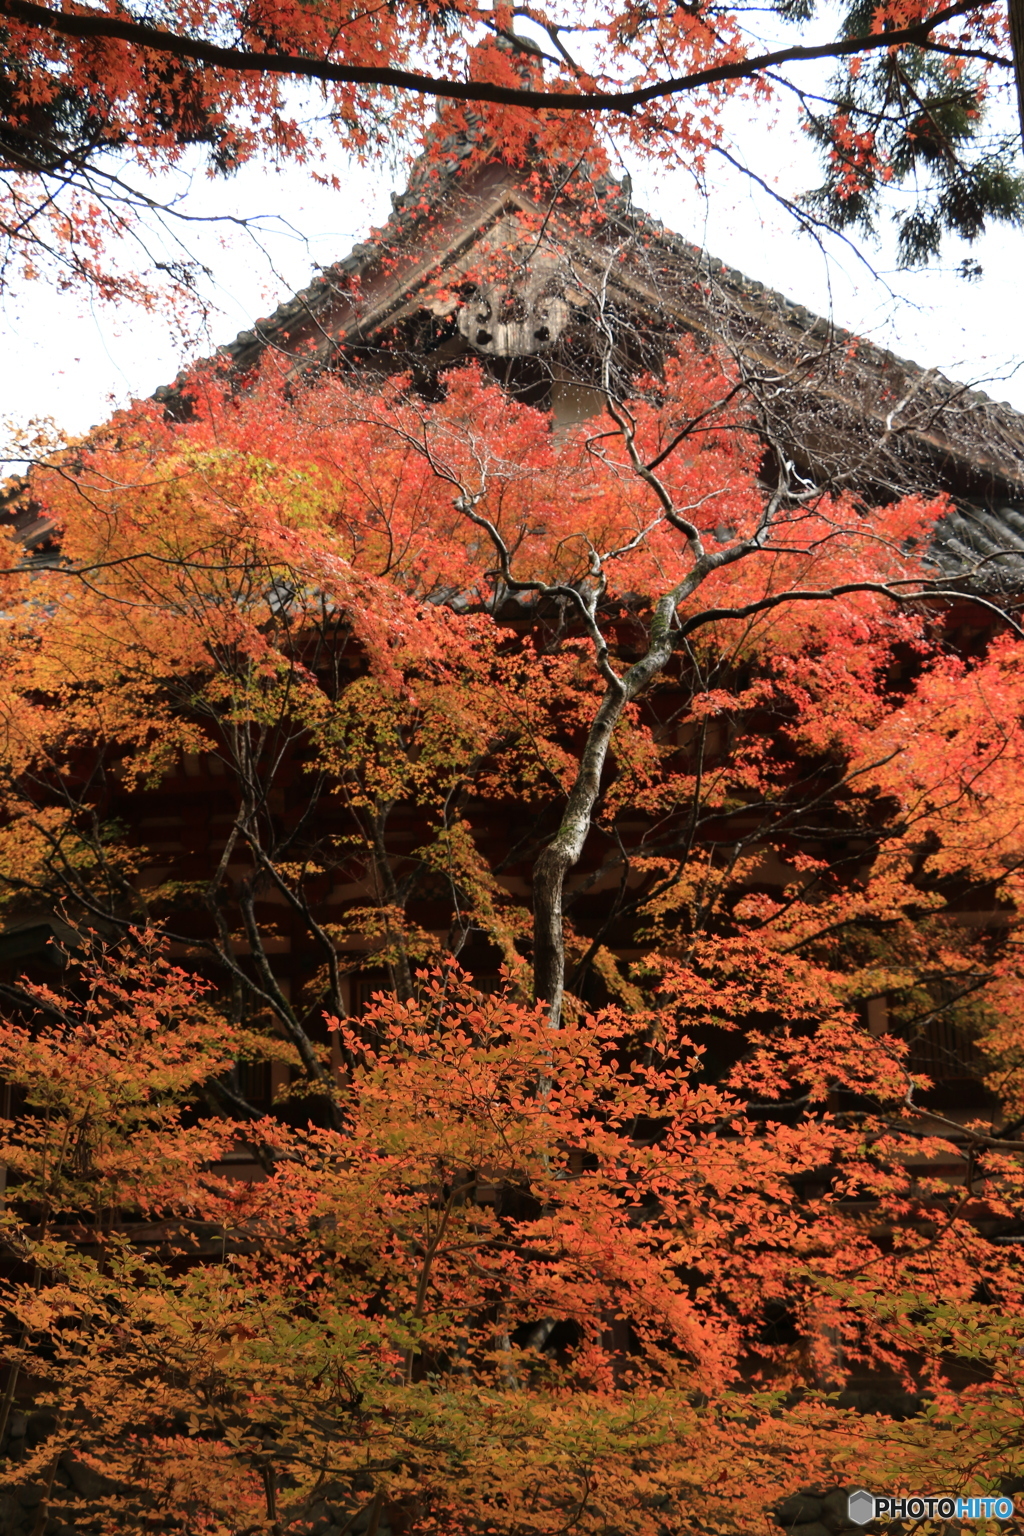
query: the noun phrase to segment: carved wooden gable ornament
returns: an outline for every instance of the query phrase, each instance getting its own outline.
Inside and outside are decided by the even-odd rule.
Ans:
[[[565,285],[550,262],[537,262],[506,282],[482,283],[458,312],[458,330],[475,352],[498,357],[524,356],[542,352],[562,337],[569,323],[571,311],[564,291]]]

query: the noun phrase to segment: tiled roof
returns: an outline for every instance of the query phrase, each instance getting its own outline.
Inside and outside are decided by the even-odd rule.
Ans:
[[[903,466],[894,470],[894,488],[901,482],[911,450],[929,459],[927,480],[936,485],[936,457],[948,461],[944,482],[956,481],[971,499],[1013,502],[1024,495],[1024,417],[1012,408],[855,336],[698,248],[634,206],[624,186],[606,174],[588,178],[584,167],[578,180],[590,209],[599,208],[604,233],[592,223],[584,243],[597,250],[602,239],[628,229],[643,247],[642,268],[660,285],[659,302],[692,329],[721,330],[740,353],[802,370],[805,408],[814,396],[814,414],[845,409],[847,433],[859,414],[864,430],[864,474],[881,462],[878,438]],[[488,160],[488,147],[472,134],[444,134],[440,127],[429,150],[414,165],[406,192],[393,198],[393,213],[384,226],[263,320],[241,333],[222,351],[239,371],[253,366],[268,345],[292,353],[301,341],[322,356],[371,337],[360,326],[360,286],[386,262],[405,257],[432,234],[472,188],[472,178]],[[522,197],[543,208],[525,170],[509,172]],[[559,167],[542,167],[548,186],[559,186]],[[558,210],[564,234],[572,212]],[[157,398],[170,398],[174,389],[157,392]]]
[[[408,247],[450,196],[465,169],[485,157],[488,150],[479,137],[465,132],[446,134],[436,129],[428,149],[413,162],[405,192],[391,194],[392,212],[385,225],[364,242],[357,243],[347,255],[320,271],[309,285],[278,306],[269,317],[261,318],[222,347],[222,353],[241,369],[254,366],[265,347],[279,344],[300,328],[315,331],[318,322],[354,292],[360,278],[380,261],[383,255]],[[169,398],[188,378],[182,374],[173,386],[163,386],[154,393],[157,400]]]
[[[448,132],[443,114],[384,227],[223,348],[222,357],[239,374],[253,367],[268,347],[279,351],[296,367],[371,342],[397,308],[367,302],[368,286],[386,284],[388,271],[407,312],[436,252],[435,278],[443,267],[445,221],[461,216],[472,225],[473,209],[485,205],[480,190],[501,171],[507,191],[551,219],[555,198],[575,173],[573,200],[559,204],[555,221],[577,250],[594,255],[627,232],[642,253],[630,276],[679,327],[723,338],[746,366],[787,376],[786,390],[761,407],[778,438],[821,468],[841,444],[850,483],[887,494],[940,487],[955,494],[959,506],[942,523],[936,550],[944,571],[988,587],[1024,586],[1024,417],[1010,407],[869,343],[711,256],[632,205],[629,188],[606,174],[589,175],[586,166],[509,167],[477,129]],[[154,395],[158,401],[172,401],[189,382],[186,374]],[[24,530],[24,542],[38,548],[46,530],[41,527]],[[402,276],[421,251],[428,253],[417,274]],[[572,221],[584,205],[588,219],[577,228]]]
[[[959,506],[939,522],[936,530],[935,553],[941,573],[968,586],[981,589],[993,596],[1020,596],[1024,589],[1024,505],[997,504],[985,507],[967,503]]]

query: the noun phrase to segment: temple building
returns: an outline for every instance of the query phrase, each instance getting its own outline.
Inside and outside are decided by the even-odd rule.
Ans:
[[[997,589],[1020,590],[1024,548],[1024,417],[1010,407],[864,341],[709,255],[634,206],[628,178],[618,182],[584,158],[571,164],[513,163],[470,133],[445,134],[443,116],[384,227],[222,350],[239,379],[263,362],[294,371],[317,368],[409,374],[428,397],[447,369],[473,358],[517,397],[551,412],[556,431],[602,411],[602,366],[618,380],[659,369],[674,342],[686,334],[730,357],[759,415],[766,444],[820,484],[837,481],[883,500],[913,491],[949,494],[957,508],[941,525],[938,555],[943,575]],[[183,381],[156,393],[172,407]]]
[[[427,400],[443,392],[445,372],[473,360],[518,399],[550,412],[555,432],[600,414],[607,391],[643,374],[657,376],[674,344],[686,337],[724,355],[757,415],[769,474],[773,459],[817,486],[852,488],[883,504],[911,492],[948,494],[952,509],[940,524],[932,558],[944,588],[962,594],[968,632],[973,592],[999,603],[1024,593],[1024,415],[863,341],[711,257],[634,206],[630,186],[587,162],[517,164],[471,134],[445,134],[443,117],[385,226],[225,348],[216,364],[240,391],[262,366],[297,377],[328,369],[362,378],[406,375]],[[160,868],[187,856],[194,878],[232,815],[217,754],[195,755],[170,776],[133,826]],[[55,913],[25,909],[0,936],[0,966],[17,968],[74,941],[73,930]],[[24,503],[8,516],[32,561],[59,560],[53,526]],[[283,986],[302,986],[300,941],[275,937]],[[187,413],[196,373],[188,373],[155,395],[171,416]],[[956,1040],[936,1037],[918,1069],[934,1071],[963,1057]],[[370,967],[347,984],[352,1008],[383,982]],[[884,999],[869,999],[867,1024],[873,1034],[886,1029]]]
[[[942,524],[937,552],[943,576],[1016,593],[1024,573],[1024,415],[988,396],[866,342],[704,252],[633,205],[629,180],[609,176],[596,152],[564,165],[539,157],[518,165],[475,132],[447,131],[443,111],[385,225],[221,350],[221,358],[240,385],[260,363],[299,373],[313,368],[409,374],[428,398],[448,369],[473,358],[515,396],[551,412],[556,431],[602,411],[602,365],[619,381],[658,370],[675,341],[686,334],[730,357],[759,416],[767,445],[821,485],[840,482],[884,501],[912,491],[949,494],[957,509]],[[52,550],[52,529],[25,508],[5,518],[37,560]],[[155,394],[174,414],[189,390],[188,372]]]

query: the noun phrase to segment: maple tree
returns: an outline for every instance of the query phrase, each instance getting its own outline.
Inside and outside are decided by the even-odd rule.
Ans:
[[[395,4],[366,11],[337,0],[319,4],[159,6],[46,6],[30,0],[5,0],[0,9],[0,150],[5,180],[2,226],[10,257],[34,270],[54,263],[62,281],[85,280],[109,296],[152,294],[153,273],[112,264],[110,243],[160,206],[151,189],[132,183],[126,164],[150,168],[178,164],[191,146],[204,146],[212,173],[226,173],[256,155],[318,167],[328,158],[331,137],[364,159],[423,133],[426,110],[441,99],[448,124],[517,159],[538,153],[570,161],[593,144],[596,123],[606,124],[623,146],[702,176],[715,153],[743,163],[722,110],[741,91],[760,112],[792,93],[805,126],[821,147],[825,181],[800,213],[842,228],[876,223],[882,205],[894,208],[903,260],[928,259],[948,231],[972,240],[990,220],[1019,221],[1023,195],[1014,136],[1001,131],[991,103],[1012,86],[1019,6],[956,0],[951,4],[851,5],[835,23],[809,0],[779,0],[767,13],[778,46],[763,41],[763,23],[718,0],[691,6],[652,6],[627,0],[602,12],[578,7]],[[827,85],[805,71],[831,59],[837,72]],[[297,81],[320,93],[311,104],[293,97]],[[187,263],[165,275],[189,286]],[[905,207],[885,200],[896,189],[906,193]],[[533,40],[517,36],[515,26],[530,26]]]
[[[980,593],[967,606],[989,629],[967,655],[949,643],[966,598],[934,573],[928,541],[943,504],[912,495],[881,508],[778,466],[767,480],[756,405],[727,360],[683,343],[658,376],[622,384],[605,353],[604,416],[565,431],[466,367],[430,402],[404,381],[262,377],[243,393],[197,374],[183,421],[145,403],[36,471],[24,493],[61,526],[61,564],[3,576],[1,893],[11,920],[61,913],[66,978],[6,973],[0,1071],[21,1106],[3,1125],[7,1419],[22,1401],[51,1416],[3,1477],[42,1486],[44,1519],[106,1529],[443,1531],[674,1530],[682,1519],[752,1531],[775,1498],[801,1484],[896,1483],[987,1491],[1020,1472],[1012,1373],[1022,1297],[1013,1233],[1021,1201],[1021,638]],[[855,1412],[835,1395],[850,1371],[927,1393],[928,1410],[903,1422]],[[989,1094],[966,1109],[944,1096],[941,1050],[974,1051]],[[869,1001],[886,997],[890,1028],[871,1031]],[[275,1100],[254,1090],[265,1063]]]

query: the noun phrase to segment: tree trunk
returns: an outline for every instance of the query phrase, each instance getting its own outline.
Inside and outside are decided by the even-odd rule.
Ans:
[[[1022,140],[1024,144],[1024,0],[1007,0],[1007,5],[1017,92],[1019,126]]]
[[[590,829],[591,816],[599,791],[611,737],[628,697],[624,687],[609,687],[589,732],[580,765],[556,836],[537,858],[533,879],[534,930],[534,988],[537,999],[547,1002],[551,1028],[560,1028],[564,989],[565,963],[563,919],[563,896],[566,876],[578,861]]]
[[[551,1028],[560,1028],[564,993],[565,962],[563,916],[564,885],[567,874],[578,862],[587,838],[612,735],[626,704],[638,697],[666,665],[671,655],[670,621],[679,597],[679,589],[659,600],[651,626],[648,652],[628,669],[621,679],[610,680],[589,732],[558,832],[536,861],[533,877],[534,942],[534,997],[547,1003]]]

